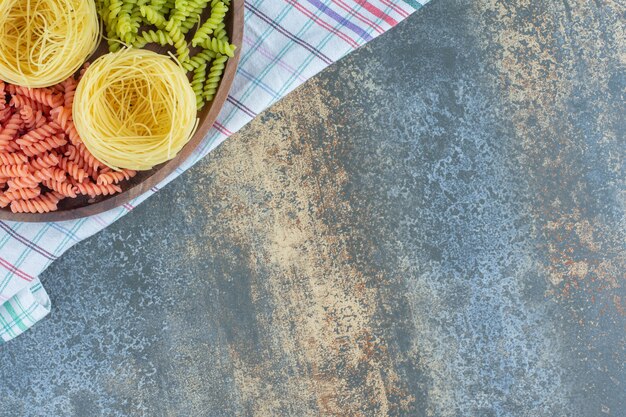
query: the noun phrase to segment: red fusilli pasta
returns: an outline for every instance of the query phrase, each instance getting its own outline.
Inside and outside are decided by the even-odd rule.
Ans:
[[[35,143],[30,146],[26,147],[22,147],[23,153],[30,157],[42,154],[56,148],[58,148],[66,144],[68,142],[64,139],[64,135],[55,135]]]
[[[51,192],[33,199],[27,200],[18,200],[11,202],[11,210],[15,213],[45,213],[57,210],[58,204],[63,197],[63,196],[55,192]]]
[[[42,182],[44,186],[68,198],[77,198],[78,188],[72,184],[68,182],[59,182],[52,180],[46,180]]]
[[[0,207],[5,207],[9,205],[12,201],[21,200],[27,200],[32,199],[37,197],[41,194],[41,190],[40,186],[35,188],[25,188],[19,189],[12,191],[7,191],[0,194]]]
[[[13,113],[13,109],[9,107],[7,107],[5,108],[0,110],[0,124],[4,124],[12,115]]]
[[[39,170],[48,168],[53,167],[58,165],[60,160],[57,154],[53,152],[43,154],[36,157],[32,158],[30,162],[30,166],[35,170]],[[0,154],[0,160],[2,157]]]
[[[27,97],[20,95],[12,95],[10,102],[10,106],[20,109],[26,106],[30,107],[36,111],[41,111],[46,114],[50,113],[51,107],[35,101]]]
[[[64,101],[63,95],[54,92],[46,88],[33,89],[25,87],[18,86],[16,89],[17,94],[27,97],[37,102],[52,108],[58,107],[63,105]]]
[[[44,125],[25,134],[18,139],[18,144],[25,146],[29,146],[36,142],[43,140],[52,136],[60,132],[61,128],[56,122],[51,122]]]
[[[47,170],[51,173],[51,178],[56,181],[59,182],[65,182],[67,179],[67,172],[64,170],[60,168],[56,167],[52,167]]]
[[[72,76],[65,81],[62,84],[64,88],[64,101],[63,106],[68,109],[72,109],[74,100],[75,92],[77,87],[77,83]]]
[[[0,81],[0,208],[9,207],[15,213],[43,213],[56,210],[61,199],[107,196],[122,192],[119,183],[135,176],[136,172],[128,170],[116,172],[105,166],[92,155],[82,142],[73,123],[72,110],[74,97],[78,82],[72,77],[58,85],[42,89],[30,89],[13,85]]]
[[[0,165],[0,176],[5,178],[18,177],[24,177],[29,175],[29,167],[25,165]]]
[[[78,143],[77,145],[68,147],[68,151],[66,154],[70,160],[77,161],[77,162],[82,160],[85,164],[91,168],[96,171],[100,168],[101,164],[89,151],[82,143]]]
[[[59,163],[59,167],[66,171],[69,175],[71,177],[78,182],[82,183],[88,175],[79,165],[65,157],[62,157]]]
[[[23,122],[19,113],[15,113],[9,119],[4,127],[0,132],[0,150],[5,149],[9,144],[9,143],[15,139],[23,125]]]
[[[23,188],[34,188],[38,187],[40,182],[32,175],[21,177],[17,177],[7,180],[7,184],[10,190],[15,190]]]
[[[21,153],[0,153],[0,164],[7,165],[23,165],[28,163],[28,157]]]
[[[82,142],[73,122],[71,113],[71,109],[63,107],[59,107],[51,110],[51,116],[61,127],[65,131],[69,138],[71,143],[75,145],[82,144]]]
[[[100,174],[97,179],[97,183],[100,185],[104,185],[117,184],[124,180],[128,180],[136,176],[137,172],[132,170],[128,170],[124,169],[126,170],[116,171]]]
[[[84,195],[88,195],[92,198],[103,195],[105,196],[114,194],[119,193],[122,191],[120,187],[116,185],[99,185],[92,182],[84,182],[75,184],[80,194]]]
[[[26,130],[31,131],[29,130],[40,128],[48,122],[41,111],[34,111],[30,106],[25,106],[20,110],[20,114],[25,125]]]

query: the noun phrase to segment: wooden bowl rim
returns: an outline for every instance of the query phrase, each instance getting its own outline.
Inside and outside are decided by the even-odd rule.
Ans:
[[[37,214],[13,213],[8,208],[0,209],[0,220],[33,223],[39,223],[69,221],[103,213],[121,206],[142,195],[163,181],[188,159],[211,130],[227,99],[236,74],[241,54],[244,30],[244,0],[232,0],[233,6],[229,13],[232,24],[231,37],[231,43],[237,45],[235,56],[228,60],[215,97],[207,114],[200,124],[196,132],[192,138],[175,158],[153,169],[153,173],[142,181],[132,185],[121,193],[84,206],[67,209],[49,213]]]

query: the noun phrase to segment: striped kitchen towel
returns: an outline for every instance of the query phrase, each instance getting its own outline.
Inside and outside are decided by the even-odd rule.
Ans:
[[[114,222],[193,165],[258,114],[326,67],[396,25],[429,0],[248,0],[245,9],[246,28],[242,48],[241,62],[230,96],[213,129],[191,158],[159,186],[128,204],[103,214],[75,221],[43,224],[0,222],[0,343],[18,336],[50,312],[50,301],[37,276],[73,245],[91,236]]]

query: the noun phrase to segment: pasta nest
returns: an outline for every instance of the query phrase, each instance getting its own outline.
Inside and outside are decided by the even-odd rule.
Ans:
[[[170,58],[151,51],[131,48],[107,54],[94,61],[84,75],[75,92],[73,108],[74,124],[87,149],[102,163],[113,169],[148,170],[175,157],[193,135],[198,125],[195,94],[183,69]]]
[[[0,4],[0,78],[12,84],[34,88],[48,87],[62,82],[79,69],[98,46],[100,39],[100,25],[94,0],[2,0]]]

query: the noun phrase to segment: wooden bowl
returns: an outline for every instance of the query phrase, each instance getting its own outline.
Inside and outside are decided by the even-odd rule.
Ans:
[[[175,158],[148,171],[139,172],[137,176],[121,184],[123,192],[117,195],[92,199],[87,196],[80,196],[75,199],[65,199],[59,205],[58,211],[44,214],[13,214],[9,208],[0,209],[0,220],[24,222],[45,222],[68,221],[102,213],[120,206],[143,194],[161,182],[187,159],[205,137],[213,125],[227,99],[233,81],[237,70],[242,46],[244,27],[244,0],[232,0],[230,9],[226,17],[226,24],[231,43],[236,45],[237,49],[234,57],[228,60],[226,67],[214,100],[199,112],[199,126],[194,136]],[[105,41],[103,41],[97,51],[90,59],[90,62],[109,51]],[[173,50],[153,45],[147,48],[160,53],[166,53]],[[192,55],[196,50],[192,49]]]

